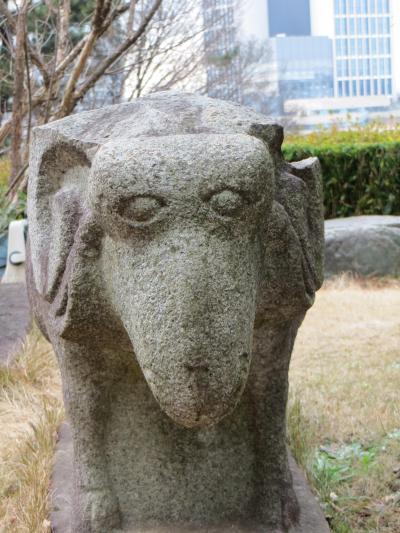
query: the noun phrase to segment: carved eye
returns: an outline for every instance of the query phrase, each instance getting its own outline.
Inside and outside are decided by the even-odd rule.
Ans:
[[[139,222],[148,222],[156,216],[158,212],[165,204],[158,198],[151,196],[137,196],[125,203],[120,210],[120,215],[129,220],[133,220]]]
[[[224,190],[214,194],[210,199],[210,204],[213,210],[220,215],[229,217],[234,216],[241,210],[244,204],[244,200],[242,196],[238,193],[234,191],[230,190]]]

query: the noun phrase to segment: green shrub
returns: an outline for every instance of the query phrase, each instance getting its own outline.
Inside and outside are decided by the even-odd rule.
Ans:
[[[305,135],[289,133],[286,137],[286,142],[290,144],[310,145],[314,146],[329,145],[327,146],[338,145],[365,144],[375,144],[396,142],[400,142],[400,124],[393,121],[389,124],[385,124],[379,121],[373,121],[366,125],[362,125],[355,123],[349,125],[348,129],[345,130],[339,129],[336,124],[329,128],[317,128],[312,133]]]
[[[4,187],[0,187],[0,235],[7,232],[9,223],[13,220],[19,219],[26,218],[26,193],[22,192],[18,192],[18,197],[11,203],[8,198],[5,197],[5,193],[6,189]]]
[[[325,132],[306,137],[297,137],[289,139],[290,143],[285,144],[283,149],[285,157],[290,161],[296,161],[312,156],[318,157],[322,167],[324,191],[325,218],[331,218],[358,215],[376,215],[400,214],[400,134],[398,140],[386,140],[387,134],[381,135],[384,139],[365,142],[365,138],[361,136],[358,140],[353,131],[349,131],[330,136]]]
[[[8,182],[9,177],[11,168],[10,161],[8,157],[0,157],[0,186],[6,186]]]
[[[9,158],[3,156],[0,160],[0,235],[7,232],[8,226],[12,220],[24,218],[26,217],[26,193],[21,191],[12,202],[5,196],[8,186],[8,181],[10,169],[10,163]]]

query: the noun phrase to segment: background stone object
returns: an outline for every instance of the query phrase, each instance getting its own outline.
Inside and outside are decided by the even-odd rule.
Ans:
[[[237,105],[193,95],[164,92],[129,103],[75,115],[34,130],[28,194],[29,239],[27,276],[31,305],[42,331],[52,342],[60,364],[66,408],[70,420],[74,455],[74,495],[71,527],[73,532],[150,531],[246,531],[270,533],[296,531],[301,511],[293,485],[286,449],[285,422],[290,355],[298,328],[322,281],[324,244],[320,169],[316,158],[289,164],[282,159],[283,129],[261,115]]]
[[[0,365],[4,366],[11,363],[24,343],[31,321],[28,298],[25,283],[5,283],[0,285]]]
[[[26,232],[27,222],[26,220],[15,220],[10,222],[8,232],[7,255],[4,275],[1,279],[1,283],[25,283],[25,272],[26,250],[25,236]]]
[[[359,216],[346,218],[327,220],[325,224],[325,274],[326,278],[345,272],[349,272],[365,276],[387,276],[396,277],[400,276],[400,216]]]

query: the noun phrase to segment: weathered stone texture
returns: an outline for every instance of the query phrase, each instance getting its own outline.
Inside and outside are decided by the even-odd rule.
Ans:
[[[72,508],[73,483],[71,465],[73,458],[73,450],[71,433],[69,425],[65,423],[60,428],[55,460],[55,467],[52,480],[52,496],[53,508],[51,516],[52,533],[62,533],[71,532],[69,527]],[[306,479],[304,475],[296,464],[293,458],[289,454],[289,466],[293,480],[293,486],[301,511],[299,523],[289,533],[329,533],[330,529],[321,511],[320,506],[308,487]],[[199,533],[199,527],[187,526],[177,529],[176,526],[159,526],[140,529],[140,533]],[[216,528],[207,528],[206,533],[253,533],[252,529],[245,531],[241,526],[230,524]]]
[[[285,436],[288,365],[297,330],[321,283],[323,270],[323,225],[319,166],[315,158],[290,165],[281,156],[282,128],[246,108],[198,96],[173,93],[158,93],[134,102],[76,115],[35,130],[29,181],[29,231],[31,260],[28,275],[31,302],[39,324],[54,346],[60,363],[66,406],[71,424],[74,449],[75,493],[72,528],[76,532],[140,531],[162,528],[172,531],[209,530],[225,528],[276,533],[291,530],[299,521],[299,508],[288,465]]]
[[[364,276],[387,276],[396,277],[400,276],[400,216],[359,216],[340,219],[334,219],[326,221],[325,226],[326,247],[325,256],[325,276],[329,277],[347,272]]]

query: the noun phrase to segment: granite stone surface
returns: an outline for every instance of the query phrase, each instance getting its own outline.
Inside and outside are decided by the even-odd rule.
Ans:
[[[297,331],[322,282],[324,244],[320,168],[316,158],[290,164],[282,159],[283,128],[268,119],[242,106],[194,95],[163,92],[128,103],[79,114],[35,129],[31,153],[28,202],[29,232],[28,284],[31,304],[38,323],[55,348],[61,369],[65,404],[71,425],[74,473],[71,527],[73,532],[154,531],[217,531],[229,525],[239,531],[274,533],[291,531],[299,524],[301,509],[294,487],[286,449],[285,420],[290,356]]]
[[[73,460],[73,448],[71,430],[68,424],[64,422],[59,431],[59,438],[57,446],[51,487],[52,495],[52,512],[51,517],[52,533],[71,533],[71,517],[72,507],[73,481],[71,465]],[[329,533],[330,530],[317,501],[309,488],[304,474],[296,464],[289,451],[289,466],[293,481],[293,488],[301,510],[299,523],[291,529],[289,533]],[[162,526],[141,528],[139,533],[196,533],[200,532],[213,533],[253,533],[254,529],[245,529],[229,523],[218,528],[199,528],[192,526],[181,528],[174,526]],[[135,529],[127,528],[124,533],[135,533]]]
[[[325,278],[347,272],[364,276],[395,277],[400,277],[400,216],[358,216],[346,218],[327,220],[325,226],[326,249],[325,254]]]

